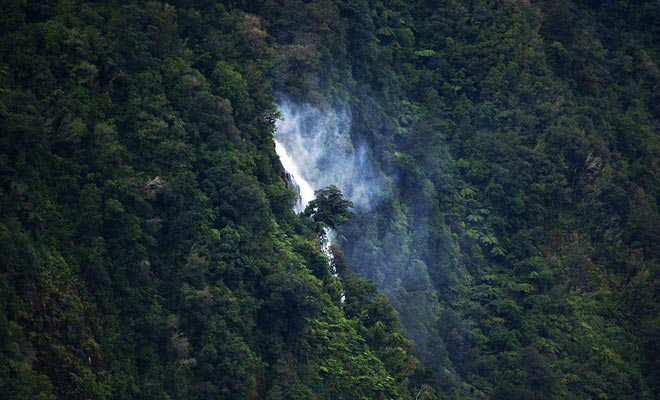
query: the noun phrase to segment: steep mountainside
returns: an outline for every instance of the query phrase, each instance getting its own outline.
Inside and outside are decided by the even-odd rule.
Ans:
[[[0,0],[0,317],[0,391],[11,399],[93,398],[350,399],[650,399],[660,396],[660,7],[659,1],[513,0],[302,0],[118,2]],[[303,148],[315,151],[312,165],[324,173],[323,187],[335,183],[356,205],[354,219],[338,227],[331,264],[319,248],[320,219],[294,213],[295,192],[275,152],[274,129],[282,115],[305,139]]]
[[[311,220],[292,212],[294,192],[288,188],[271,139],[277,113],[265,73],[276,55],[258,17],[217,3],[194,8],[153,2],[142,4],[59,2],[3,2],[1,47],[0,264],[0,391],[6,399],[248,398],[299,399],[409,398],[433,394],[419,362],[412,354],[412,343],[400,334],[396,314],[374,286],[346,271],[343,285],[330,272],[327,258],[321,254]]]

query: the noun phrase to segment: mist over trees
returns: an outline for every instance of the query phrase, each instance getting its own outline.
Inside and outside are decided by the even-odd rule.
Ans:
[[[0,21],[0,398],[22,399],[654,399],[660,394],[660,135],[660,6],[657,1],[309,0],[118,2],[1,0]],[[297,197],[275,152],[273,136],[280,113],[277,103],[313,116],[336,116],[354,171],[364,165],[374,192],[355,197],[325,183],[305,214],[292,211]],[[319,248],[318,224],[338,229],[330,260]]]

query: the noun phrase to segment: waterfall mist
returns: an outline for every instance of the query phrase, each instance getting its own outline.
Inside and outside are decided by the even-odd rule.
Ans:
[[[383,183],[381,178],[375,171],[369,159],[370,150],[365,143],[354,143],[350,135],[351,123],[350,112],[344,107],[327,108],[323,110],[304,104],[296,104],[284,99],[278,103],[282,118],[277,121],[275,136],[277,152],[286,170],[291,174],[301,197],[295,211],[301,212],[308,202],[314,198],[313,191],[332,185],[337,186],[344,194],[346,198],[352,201],[356,212],[368,212],[382,199]]]
[[[351,136],[352,120],[349,107],[330,107],[322,109],[281,99],[278,104],[282,117],[277,123],[275,135],[276,150],[300,196],[295,211],[302,212],[307,203],[314,198],[314,191],[332,185],[336,185],[353,204],[357,217],[339,228],[338,233],[327,229],[321,244],[325,254],[331,257],[328,247],[329,243],[339,244],[352,270],[377,283],[400,314],[401,321],[407,333],[416,343],[419,356],[440,371],[444,369],[447,351],[438,330],[438,289],[449,285],[456,258],[451,235],[440,210],[436,188],[427,178],[413,176],[402,181],[398,176],[387,176],[372,161],[372,150],[362,138]],[[396,163],[403,171],[406,165]]]

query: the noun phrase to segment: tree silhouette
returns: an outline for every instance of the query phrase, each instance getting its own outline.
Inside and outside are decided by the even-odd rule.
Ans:
[[[316,222],[333,229],[351,219],[355,215],[348,209],[354,206],[350,200],[345,199],[342,192],[335,186],[331,186],[315,191],[316,198],[309,203],[305,209],[304,214],[312,219]]]

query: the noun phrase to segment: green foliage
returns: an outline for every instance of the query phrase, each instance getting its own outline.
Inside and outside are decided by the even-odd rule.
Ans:
[[[267,74],[280,62],[263,18],[240,6],[155,2],[128,5],[62,1],[41,4],[5,2],[0,37],[0,312],[0,390],[8,399],[297,398],[398,398],[402,379],[395,379],[365,342],[366,329],[346,319],[340,306],[341,284],[332,275],[308,224],[290,208],[295,194],[287,186],[271,141],[277,114]],[[349,203],[340,198],[341,212],[322,223],[343,223]],[[309,13],[325,12],[323,6]]]
[[[97,398],[267,398],[524,399],[655,398],[659,392],[660,216],[658,207],[660,6],[655,2],[547,0],[519,1],[284,0],[249,2],[150,1],[129,5],[80,1],[2,2],[0,37],[0,392],[10,399]],[[271,141],[277,115],[273,93],[322,107],[341,102],[350,111],[352,140],[371,147],[371,160],[387,182],[381,203],[368,213],[354,215],[337,187],[322,189],[301,218],[290,210],[293,197]],[[338,228],[341,248],[333,248],[332,266],[319,250],[317,236],[323,227]]]
[[[342,193],[335,185],[315,191],[315,199],[309,202],[304,211],[304,215],[310,218],[322,227],[328,227],[333,229],[349,221],[355,215],[348,209],[354,206],[352,202],[344,198]]]
[[[447,397],[538,398],[651,397],[658,392],[654,351],[651,345],[655,311],[643,317],[641,309],[656,310],[655,247],[658,187],[651,178],[658,158],[657,110],[657,22],[649,22],[660,10],[648,2],[634,6],[615,1],[598,3],[566,1],[500,2],[417,1],[412,3],[340,1],[341,19],[334,33],[348,32],[346,54],[355,61],[335,57],[333,66],[349,65],[350,80],[319,66],[308,68],[305,78],[289,85],[287,71],[275,70],[275,83],[284,91],[314,102],[318,97],[294,85],[319,91],[323,82],[334,86],[324,93],[331,101],[347,87],[349,93],[339,98],[351,105],[354,136],[371,144],[376,162],[385,174],[398,178],[376,211],[354,219],[338,229],[350,267],[378,283],[399,310],[405,329],[416,339],[420,356],[435,367],[438,385]],[[274,29],[281,44],[315,29],[300,13],[301,28]],[[621,363],[608,362],[608,373],[593,354],[621,354]],[[327,47],[312,34],[303,43],[320,54]],[[579,335],[583,323],[604,334]],[[604,308],[593,308],[592,294],[598,293]],[[623,349],[644,344],[650,353]],[[590,345],[593,353],[576,350]]]

